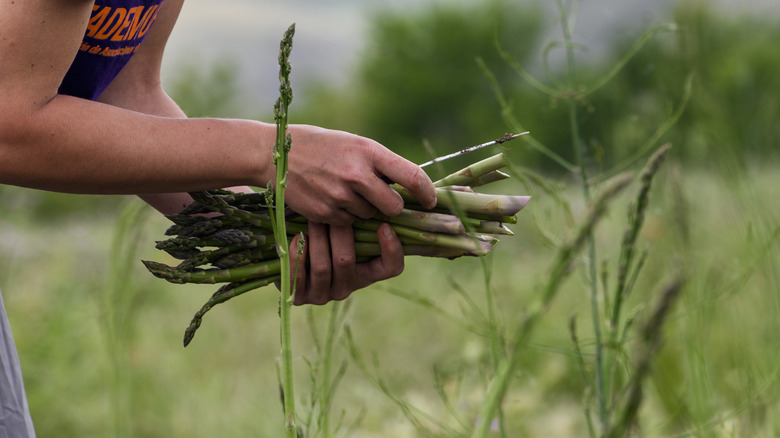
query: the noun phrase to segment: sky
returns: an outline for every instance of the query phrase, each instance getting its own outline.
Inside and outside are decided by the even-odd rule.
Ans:
[[[163,67],[163,82],[168,83],[176,77],[177,70],[186,66],[209,69],[217,62],[232,62],[238,67],[240,81],[248,98],[270,108],[276,98],[278,44],[286,28],[293,23],[297,24],[291,61],[293,87],[304,81],[344,81],[363,49],[371,14],[384,9],[411,11],[415,8],[424,8],[437,1],[449,4],[474,4],[481,0],[395,0],[391,2],[376,0],[221,0],[217,2],[202,0],[187,0],[169,42]],[[617,38],[635,38],[651,25],[668,21],[668,12],[676,0],[580,0],[574,38],[587,46],[592,56],[599,56],[599,49],[606,40]],[[724,10],[763,12],[778,10],[778,0],[712,0]],[[556,16],[551,12],[549,28],[556,29]],[[553,0],[547,0],[547,5],[554,5]],[[548,38],[560,38],[557,34]]]

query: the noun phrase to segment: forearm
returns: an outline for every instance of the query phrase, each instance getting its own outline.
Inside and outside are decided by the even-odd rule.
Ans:
[[[113,106],[65,96],[57,96],[39,110],[0,119],[0,183],[71,193],[100,194],[137,194],[183,192],[221,187],[248,185],[264,186],[273,173],[270,161],[274,131],[273,126],[244,120],[204,119],[188,119],[154,116]]]
[[[145,92],[139,92],[127,93],[121,82],[117,81],[118,87],[109,87],[103,94],[99,100],[110,105],[132,110],[145,114],[173,118],[187,118],[186,114],[180,108],[163,90],[159,85],[145,88]],[[176,214],[192,202],[191,196],[185,192],[177,193],[157,193],[139,194],[140,198],[163,214]],[[229,187],[233,191],[251,192],[251,188],[244,186]]]

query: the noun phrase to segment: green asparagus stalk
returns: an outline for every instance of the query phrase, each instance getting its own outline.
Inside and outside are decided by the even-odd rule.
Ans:
[[[447,214],[406,209],[403,209],[397,216],[389,216],[379,213],[374,216],[374,219],[392,224],[407,226],[416,228],[420,230],[451,234],[465,234],[466,230],[461,220],[456,216]]]
[[[230,269],[196,269],[185,271],[160,263],[149,261],[142,262],[150,272],[157,277],[176,284],[192,283],[199,284],[211,284],[240,281],[266,277],[270,275],[275,275],[280,273],[280,260],[276,259],[269,259],[248,265]]]
[[[468,251],[456,248],[416,244],[402,245],[404,256],[416,256],[431,257],[451,259],[457,258],[463,256],[479,256],[484,254],[479,251]],[[375,257],[381,255],[381,250],[378,243],[370,242],[355,242],[356,254],[359,257]]]
[[[506,167],[507,163],[504,154],[498,154],[481,161],[472,164],[439,180],[434,182],[434,187],[461,186],[469,186],[474,187],[510,177],[506,174],[498,171],[502,168]]]
[[[497,239],[486,235],[471,236],[463,235],[455,235],[440,233],[434,233],[400,225],[394,225],[393,228],[398,235],[407,237],[415,240],[419,243],[452,248],[467,251],[476,251],[482,254],[487,254],[497,242]],[[352,227],[376,231],[382,222],[370,220],[358,220],[353,223]]]
[[[436,209],[442,209],[455,210],[456,206],[463,210],[468,216],[479,215],[483,217],[500,219],[504,217],[508,217],[513,216],[523,209],[531,198],[527,196],[495,195],[461,191],[444,188],[437,188],[437,204]],[[402,187],[394,185],[394,189],[399,193],[408,205],[419,205],[418,201],[414,198],[412,194]]]
[[[291,68],[289,61],[295,28],[294,23],[285,33],[280,46],[279,64],[280,96],[274,109],[276,124],[276,141],[274,145],[274,164],[276,168],[276,182],[272,228],[275,236],[281,277],[280,282],[280,325],[282,365],[282,390],[285,418],[286,434],[288,438],[297,438],[298,432],[295,422],[295,408],[291,324],[292,291],[290,262],[288,251],[285,209],[285,197],[288,165],[287,160],[292,141],[288,131],[288,108],[292,100],[292,90],[289,77]]]
[[[265,278],[237,283],[232,283],[221,288],[214,294],[194,316],[185,332],[183,343],[184,348],[190,343],[201,324],[203,316],[213,307],[239,295],[270,284],[280,280],[279,276],[272,276]]]
[[[497,221],[481,221],[471,230],[476,233],[496,235],[503,235],[512,236],[515,234],[501,222]]]

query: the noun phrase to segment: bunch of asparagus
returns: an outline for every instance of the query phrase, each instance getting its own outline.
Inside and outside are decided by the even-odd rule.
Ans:
[[[276,249],[277,244],[288,245],[295,235],[307,232],[307,219],[288,209],[285,213],[288,242],[275,242],[271,221],[273,210],[272,193],[268,191],[253,193],[235,193],[225,189],[190,193],[195,201],[178,214],[167,216],[174,224],[164,233],[171,238],[156,243],[156,247],[181,261],[175,267],[152,261],[142,261],[147,269],[155,276],[176,284],[193,283],[226,283],[216,291],[195,315],[185,332],[184,347],[190,343],[205,314],[214,306],[242,294],[280,280],[280,263]],[[391,217],[379,214],[372,218],[353,222],[357,258],[366,260],[381,254],[375,230],[383,223],[391,223],[403,246],[404,254],[452,259],[463,256],[481,256],[491,251],[498,241],[497,236],[514,234],[504,225],[516,223],[516,215],[531,198],[524,196],[492,195],[475,192],[472,188],[510,177],[500,170],[507,164],[502,153],[473,164],[436,182],[438,202],[434,209],[426,210],[402,187],[393,185],[405,201],[404,209],[399,215]]]

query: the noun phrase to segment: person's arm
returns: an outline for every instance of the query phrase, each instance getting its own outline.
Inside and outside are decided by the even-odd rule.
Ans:
[[[131,59],[100,97],[97,101],[114,106],[150,115],[174,118],[187,118],[187,116],[175,102],[164,90],[161,83],[161,66],[164,50],[171,32],[176,22],[182,6],[182,1],[168,0],[162,6],[144,41],[138,48]],[[179,193],[157,193],[139,194],[139,197],[163,214],[176,214],[192,201],[191,196],[184,191]],[[228,187],[234,191],[252,191],[247,185],[238,187]]]
[[[308,267],[302,266],[297,270],[295,304],[324,304],[333,300],[343,300],[354,291],[374,283],[400,274],[404,267],[404,256],[400,242],[388,224],[378,229],[378,241],[382,250],[380,257],[363,263],[356,263],[352,226],[334,226],[310,221],[303,260],[309,260]],[[102,102],[153,115],[185,118],[185,114],[163,90],[160,81],[160,63],[166,42],[182,4],[168,0],[146,38],[131,60],[100,98]],[[192,200],[187,193],[173,194],[154,194],[142,195],[143,199],[163,213],[175,213]],[[297,236],[290,246],[293,267],[296,261]],[[234,187],[233,190],[249,190],[249,187]]]
[[[155,116],[115,106],[57,94],[57,89],[80,45],[93,3],[85,0],[1,0],[0,5],[0,173],[0,183],[71,193],[117,194],[172,193],[235,186],[265,186],[274,179],[271,152],[275,130],[273,125],[247,120],[207,119],[187,119]],[[346,133],[301,125],[292,127],[293,149],[290,155],[289,202],[293,209],[315,221],[344,225],[377,209],[387,214],[397,213],[403,207],[402,199],[380,179],[386,177],[406,187],[428,207],[435,205],[435,193],[431,181],[420,168],[369,139]],[[168,1],[162,9],[172,8],[182,2]]]
[[[155,116],[114,106],[57,94],[57,89],[79,47],[93,2],[77,0],[33,0],[19,1],[1,0],[0,5],[0,140],[0,183],[71,193],[124,194],[186,191],[246,184],[264,184],[271,176],[268,159],[273,132],[272,126],[250,121],[207,119],[193,120]]]

